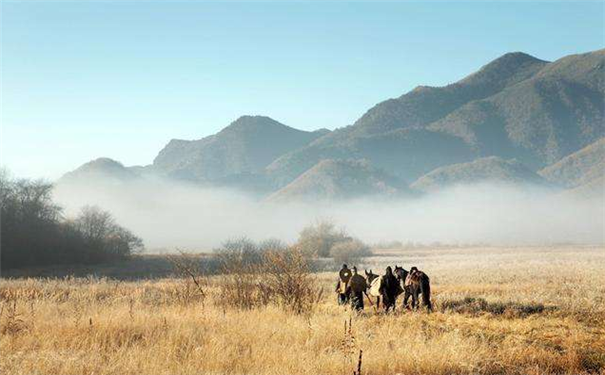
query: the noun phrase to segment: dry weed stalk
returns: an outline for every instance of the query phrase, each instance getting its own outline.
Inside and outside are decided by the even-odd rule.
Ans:
[[[343,354],[343,373],[347,373],[346,368],[350,368],[353,363],[353,358],[358,348],[355,336],[353,335],[352,326],[352,317],[349,317],[349,321],[345,320],[344,325],[344,335],[342,340],[340,344],[340,349]],[[360,372],[361,364],[359,359],[358,368]],[[355,369],[354,372],[355,375]]]
[[[23,331],[29,327],[26,322],[18,311],[17,306],[17,300],[15,299],[12,304],[8,302],[6,310],[6,318],[4,322],[0,325],[0,333],[3,334],[14,335]],[[1,310],[4,311],[4,308]]]
[[[362,354],[363,352],[360,348],[359,353],[359,354],[357,366],[356,370],[354,370],[353,375],[361,375],[362,363]]]

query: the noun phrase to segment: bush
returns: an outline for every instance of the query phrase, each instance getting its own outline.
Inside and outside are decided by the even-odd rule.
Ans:
[[[262,248],[249,239],[244,237],[238,239],[225,241],[220,249],[215,249],[215,253],[220,265],[221,272],[225,274],[232,274],[239,273],[239,274],[255,272],[255,267],[259,265],[262,261]]]
[[[266,294],[277,303],[289,310],[297,314],[302,314],[309,313],[313,307],[321,298],[323,290],[319,288],[315,279],[311,274],[309,266],[308,260],[299,248],[294,247],[284,251],[280,251],[270,250],[264,253],[263,275],[262,286]]]
[[[174,274],[180,279],[182,284],[180,288],[175,289],[174,294],[176,300],[185,305],[191,304],[192,302],[199,301],[204,301],[206,294],[204,288],[206,285],[206,281],[203,277],[203,270],[198,259],[194,256],[180,251],[178,254],[173,254],[168,256],[168,259],[172,266]]]
[[[335,225],[329,221],[324,220],[312,225],[310,225],[304,228],[301,232],[296,246],[304,254],[309,257],[329,257],[332,247],[338,243],[350,241],[352,238],[348,236],[344,230],[336,230]]]
[[[220,305],[245,309],[250,309],[265,305],[269,302],[267,297],[263,294],[259,284],[261,265],[263,259],[260,247],[252,241],[246,238],[242,238],[234,240],[230,240],[224,243],[221,248],[215,250],[216,256],[218,260],[220,272],[225,276],[220,281],[218,285],[220,297],[217,301]]]
[[[224,276],[218,281],[219,293],[218,304],[243,309],[252,309],[274,303],[291,311],[298,314],[309,312],[321,296],[321,291],[311,273],[307,257],[297,248],[289,248],[282,242],[278,240],[268,240],[257,244],[245,238],[229,241],[216,251]]]
[[[345,242],[340,242],[336,244],[332,247],[330,251],[330,255],[337,264],[348,263],[358,263],[361,257],[365,257],[373,255],[372,254],[368,245],[357,239],[353,239]]]

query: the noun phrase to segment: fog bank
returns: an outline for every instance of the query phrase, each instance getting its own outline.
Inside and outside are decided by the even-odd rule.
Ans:
[[[329,218],[352,235],[371,243],[383,241],[462,243],[487,243],[497,245],[520,245],[566,243],[594,244],[604,242],[605,211],[603,199],[582,200],[569,195],[533,187],[518,187],[487,184],[458,187],[412,199],[398,200],[368,199],[328,204],[324,203],[270,204],[231,190],[201,188],[184,184],[153,181],[111,186],[92,183],[86,186],[60,185],[55,188],[55,198],[65,209],[66,217],[75,216],[83,205],[97,205],[111,212],[121,224],[143,238],[148,249],[182,249],[200,251],[210,250],[229,238],[245,236],[255,240],[276,238],[289,242],[295,241],[300,230],[308,224],[322,218]]]

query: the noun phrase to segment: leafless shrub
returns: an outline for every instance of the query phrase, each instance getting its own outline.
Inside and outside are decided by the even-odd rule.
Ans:
[[[268,250],[264,253],[263,274],[262,284],[264,289],[264,292],[272,297],[280,304],[290,310],[298,314],[308,313],[321,298],[323,290],[317,286],[317,282],[310,272],[308,260],[300,249],[295,246],[285,251]]]
[[[177,291],[176,296],[182,304],[188,304],[194,301],[202,301],[205,299],[206,295],[204,288],[206,283],[203,277],[203,273],[201,269],[199,261],[192,255],[179,251],[179,253],[175,255],[169,255],[168,258],[173,268],[173,272],[182,280],[183,284],[181,288]]]
[[[283,242],[274,240],[266,241],[257,244],[247,239],[241,239],[234,241],[230,241],[217,251],[224,277],[219,281],[219,295],[218,304],[237,308],[248,309],[264,306],[270,303],[274,303],[284,307],[296,313],[308,312],[321,296],[321,289],[316,287],[316,283],[310,271],[308,260],[299,248],[288,248]]]
[[[219,297],[217,301],[219,305],[245,309],[250,309],[261,306],[266,305],[269,301],[264,294],[260,285],[260,266],[262,262],[262,255],[258,245],[246,238],[238,239],[225,242],[221,248],[215,250],[221,272],[223,276],[219,282]]]

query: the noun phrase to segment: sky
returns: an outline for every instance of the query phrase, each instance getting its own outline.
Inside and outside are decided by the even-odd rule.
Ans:
[[[441,86],[458,80],[505,53],[519,50],[549,61],[571,54],[605,48],[605,6],[603,1],[414,2],[225,1],[221,2],[187,1],[7,1],[0,4],[0,164],[17,177],[54,179],[96,157],[109,157],[128,165],[148,165],[170,139],[198,139],[215,133],[242,115],[265,115],[298,129],[336,128],[349,125],[375,104],[386,99],[399,96],[419,85]]]

